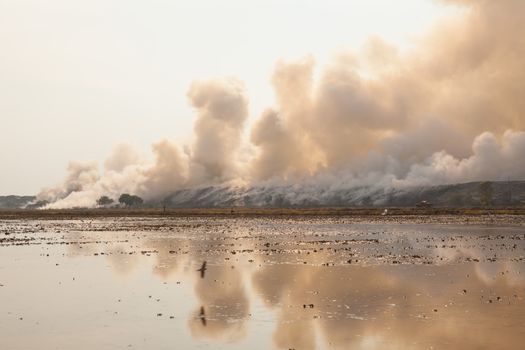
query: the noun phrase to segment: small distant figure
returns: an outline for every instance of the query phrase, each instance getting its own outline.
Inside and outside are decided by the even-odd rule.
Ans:
[[[385,209],[381,215],[384,216],[386,216],[388,213],[388,209]]]
[[[202,305],[200,309],[199,317],[203,326],[206,326],[207,324],[205,313],[204,307]]]
[[[204,278],[206,269],[207,269],[206,267],[207,263],[205,260],[202,264],[201,268],[196,271],[199,271],[200,273],[201,278]]]

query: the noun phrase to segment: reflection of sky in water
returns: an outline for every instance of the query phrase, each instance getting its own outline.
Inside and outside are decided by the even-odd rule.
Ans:
[[[39,233],[15,233],[14,238],[35,237],[28,245],[15,246],[15,241],[0,247],[0,349],[41,348],[48,349],[183,348],[269,348],[289,349],[339,348],[382,349],[458,348],[465,349],[492,348],[519,348],[525,339],[525,280],[523,276],[525,239],[523,228],[443,227],[428,225],[347,225],[327,220],[229,220],[182,219],[169,222],[157,220],[115,222],[108,220],[89,223],[69,222],[45,222],[46,230]],[[203,279],[198,270],[207,261]]]

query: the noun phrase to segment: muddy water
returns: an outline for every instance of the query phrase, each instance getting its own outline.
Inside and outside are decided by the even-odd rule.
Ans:
[[[10,220],[0,222],[0,349],[336,349],[522,349],[525,339],[525,227],[497,225],[443,225],[373,222],[349,223],[343,219],[285,219],[267,218],[245,219],[190,218],[170,219],[148,218],[96,219],[95,220],[25,221]]]

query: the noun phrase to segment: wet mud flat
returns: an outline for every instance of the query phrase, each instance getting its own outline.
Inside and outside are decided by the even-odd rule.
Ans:
[[[194,216],[26,217],[0,217],[0,349],[374,349],[521,349],[525,340],[525,219],[521,215],[435,216],[286,216],[264,215],[252,217]]]

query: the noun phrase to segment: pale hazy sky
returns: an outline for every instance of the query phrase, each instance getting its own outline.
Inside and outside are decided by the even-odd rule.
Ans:
[[[370,36],[376,36],[405,49],[438,18],[456,11],[431,0],[154,0],[147,1],[130,0],[0,0],[0,194],[34,194],[44,187],[61,181],[69,160],[97,161],[101,163],[116,143],[126,141],[147,153],[151,144],[161,138],[169,138],[182,145],[190,142],[194,115],[187,103],[186,92],[192,80],[236,75],[245,82],[250,99],[251,119],[258,117],[262,110],[274,102],[269,80],[275,63],[279,59],[295,60],[311,54],[320,66],[341,50],[359,50]]]

